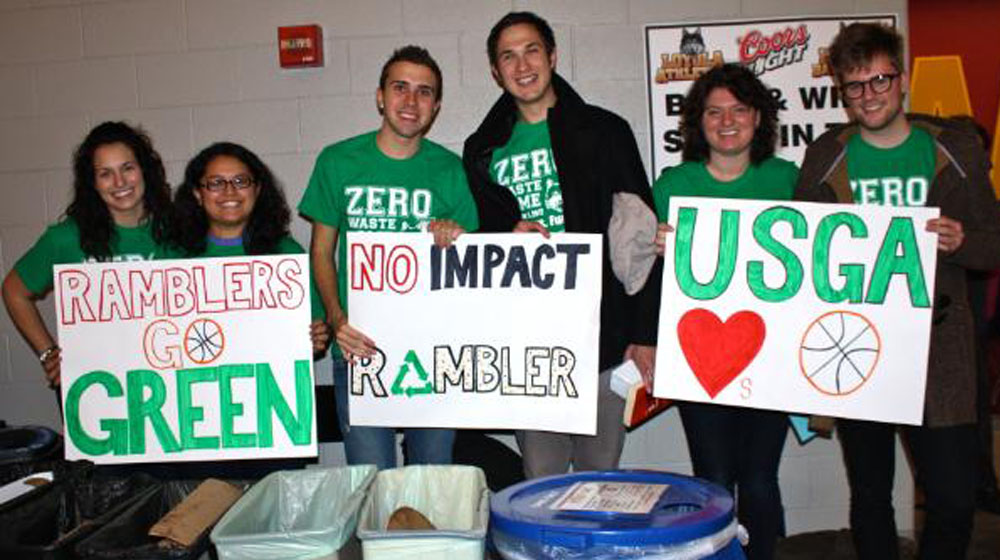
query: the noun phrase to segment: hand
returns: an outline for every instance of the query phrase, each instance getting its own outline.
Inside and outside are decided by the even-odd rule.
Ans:
[[[626,361],[630,359],[634,362],[642,377],[646,391],[652,394],[655,369],[656,346],[629,344],[626,349],[624,355]]]
[[[514,234],[515,233],[537,232],[542,234],[546,239],[550,238],[550,233],[548,229],[540,223],[536,222],[522,220],[517,223],[513,229]]]
[[[432,220],[428,226],[428,232],[433,234],[435,243],[438,247],[445,248],[451,245],[465,231],[463,227],[457,223],[451,220]]]
[[[658,256],[664,256],[665,250],[666,234],[674,231],[674,228],[665,222],[658,224],[656,236],[654,241],[656,245],[656,252]]]
[[[355,362],[356,358],[369,358],[375,354],[375,343],[362,333],[351,326],[347,321],[346,315],[341,315],[336,324],[332,325],[337,343],[342,352],[344,358],[349,361]]]
[[[42,365],[47,382],[50,388],[54,388],[59,387],[61,380],[61,349],[56,347],[54,351],[50,353],[42,363]]]
[[[964,241],[964,232],[962,223],[958,221],[944,216],[939,217],[939,218],[928,220],[926,227],[926,231],[938,233],[938,249],[943,252],[947,253],[951,253],[959,249]]]
[[[314,354],[319,354],[325,351],[330,341],[330,327],[325,321],[317,320],[310,323],[310,337]]]

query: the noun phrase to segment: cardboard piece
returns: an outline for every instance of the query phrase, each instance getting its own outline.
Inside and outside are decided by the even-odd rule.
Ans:
[[[149,529],[148,535],[164,538],[184,546],[190,546],[208,529],[214,525],[221,517],[242,495],[242,489],[217,479],[207,479],[174,508]]]

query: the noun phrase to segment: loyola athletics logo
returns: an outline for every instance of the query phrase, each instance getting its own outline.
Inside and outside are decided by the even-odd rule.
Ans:
[[[409,397],[416,395],[421,395],[430,394],[434,392],[433,384],[415,352],[413,349],[409,350],[400,367],[391,389],[392,394],[397,395],[405,395]]]

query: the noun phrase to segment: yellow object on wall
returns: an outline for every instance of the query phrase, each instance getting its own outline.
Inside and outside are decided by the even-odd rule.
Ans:
[[[934,115],[945,117],[960,115],[973,115],[961,57],[953,56],[918,57],[914,59],[910,90],[910,111]],[[1000,144],[996,140],[1000,132],[1000,117],[998,117],[993,136],[991,159],[993,165],[991,180],[995,195],[1000,198]]]

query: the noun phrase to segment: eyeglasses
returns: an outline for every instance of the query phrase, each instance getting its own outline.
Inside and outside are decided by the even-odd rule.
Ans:
[[[244,175],[239,175],[229,179],[219,176],[210,177],[200,184],[201,187],[211,192],[223,192],[228,186],[237,191],[249,188],[255,185],[255,181],[252,176]]]
[[[851,99],[857,99],[863,97],[866,84],[874,94],[879,94],[884,93],[891,88],[893,80],[899,77],[900,73],[889,73],[885,74],[878,74],[867,80],[846,82],[841,85],[841,91],[846,98]]]

